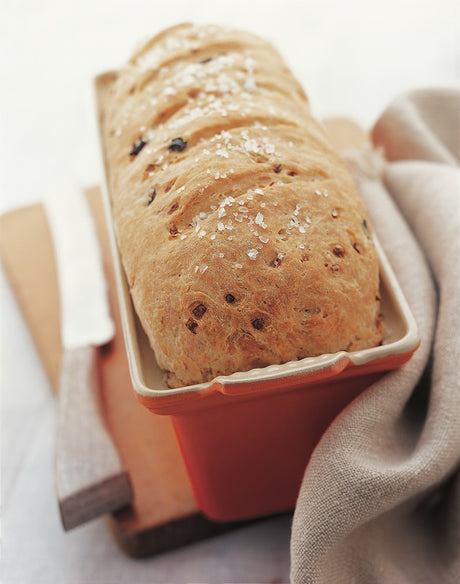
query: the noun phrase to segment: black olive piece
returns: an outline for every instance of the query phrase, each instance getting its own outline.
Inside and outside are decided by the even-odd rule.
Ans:
[[[197,322],[190,318],[186,323],[186,327],[194,334],[197,334],[196,331],[198,324]]]
[[[147,143],[147,141],[142,137],[140,137],[133,145],[130,154],[131,157],[134,157],[138,155]]]
[[[181,152],[186,148],[187,144],[188,143],[181,138],[182,137],[176,137],[178,138],[174,138],[168,146],[169,151]]]
[[[200,319],[204,315],[207,310],[207,307],[203,304],[198,304],[192,311],[192,312],[197,319]]]
[[[147,205],[150,205],[154,200],[156,196],[156,190],[155,187],[151,193],[150,192],[149,199]]]

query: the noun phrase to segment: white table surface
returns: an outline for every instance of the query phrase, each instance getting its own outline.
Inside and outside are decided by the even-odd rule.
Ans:
[[[455,0],[387,0],[379,2],[356,0],[211,1],[205,0],[2,0],[0,7],[0,212],[38,201],[55,190],[59,176],[65,174],[85,186],[99,183],[100,175],[92,96],[92,79],[97,73],[120,66],[139,41],[167,26],[183,21],[224,23],[252,30],[273,41],[303,84],[317,116],[347,115],[368,129],[391,99],[401,92],[419,87],[448,85],[460,80],[460,46],[454,35],[460,30]],[[275,518],[168,554],[141,561],[130,560],[117,549],[102,518],[65,535],[60,525],[53,484],[55,406],[46,377],[7,281],[1,273],[2,488],[1,497],[2,582],[6,584],[210,582],[289,582],[290,517]]]

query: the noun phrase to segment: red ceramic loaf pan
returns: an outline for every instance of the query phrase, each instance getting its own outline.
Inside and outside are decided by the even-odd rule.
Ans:
[[[327,427],[345,406],[385,372],[398,367],[408,360],[419,344],[415,322],[388,262],[376,240],[380,263],[382,309],[386,332],[382,346],[355,352],[339,352],[216,378],[212,382],[172,389],[166,386],[164,373],[159,367],[134,310],[115,241],[110,213],[110,193],[105,190],[105,199],[108,225],[112,244],[123,329],[133,386],[139,401],[153,413],[171,416],[183,457],[199,507],[210,519],[227,521],[258,517],[290,510],[294,507],[304,471],[313,450]],[[103,117],[104,91],[114,76],[105,73],[96,80],[99,115]]]

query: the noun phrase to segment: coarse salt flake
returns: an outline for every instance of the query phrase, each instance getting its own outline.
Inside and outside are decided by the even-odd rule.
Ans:
[[[221,157],[227,158],[229,157],[229,153],[228,153],[227,149],[223,148],[219,148],[216,150],[216,154],[219,156],[223,156]]]
[[[253,248],[247,252],[247,254],[251,260],[256,260],[258,253],[259,253],[257,249]]]
[[[244,85],[244,89],[248,91],[252,91],[256,90],[256,86],[255,81],[253,77],[249,77],[246,81]]]
[[[253,139],[247,139],[244,144],[245,151],[257,153],[259,152],[258,144],[257,146],[257,141]]]
[[[259,212],[256,216],[255,219],[255,223],[264,229],[268,226],[264,223],[264,218],[263,214]]]

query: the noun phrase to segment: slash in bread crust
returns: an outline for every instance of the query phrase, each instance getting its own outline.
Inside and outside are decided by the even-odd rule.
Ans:
[[[169,29],[147,42],[118,74],[103,121],[114,221],[123,263],[134,304],[160,366],[168,373],[168,385],[175,387],[208,381],[216,376],[341,350],[351,351],[378,345],[382,339],[379,290],[379,269],[367,211],[343,162],[330,146],[321,126],[313,118],[304,92],[273,46],[251,34],[220,27],[185,24]]]

